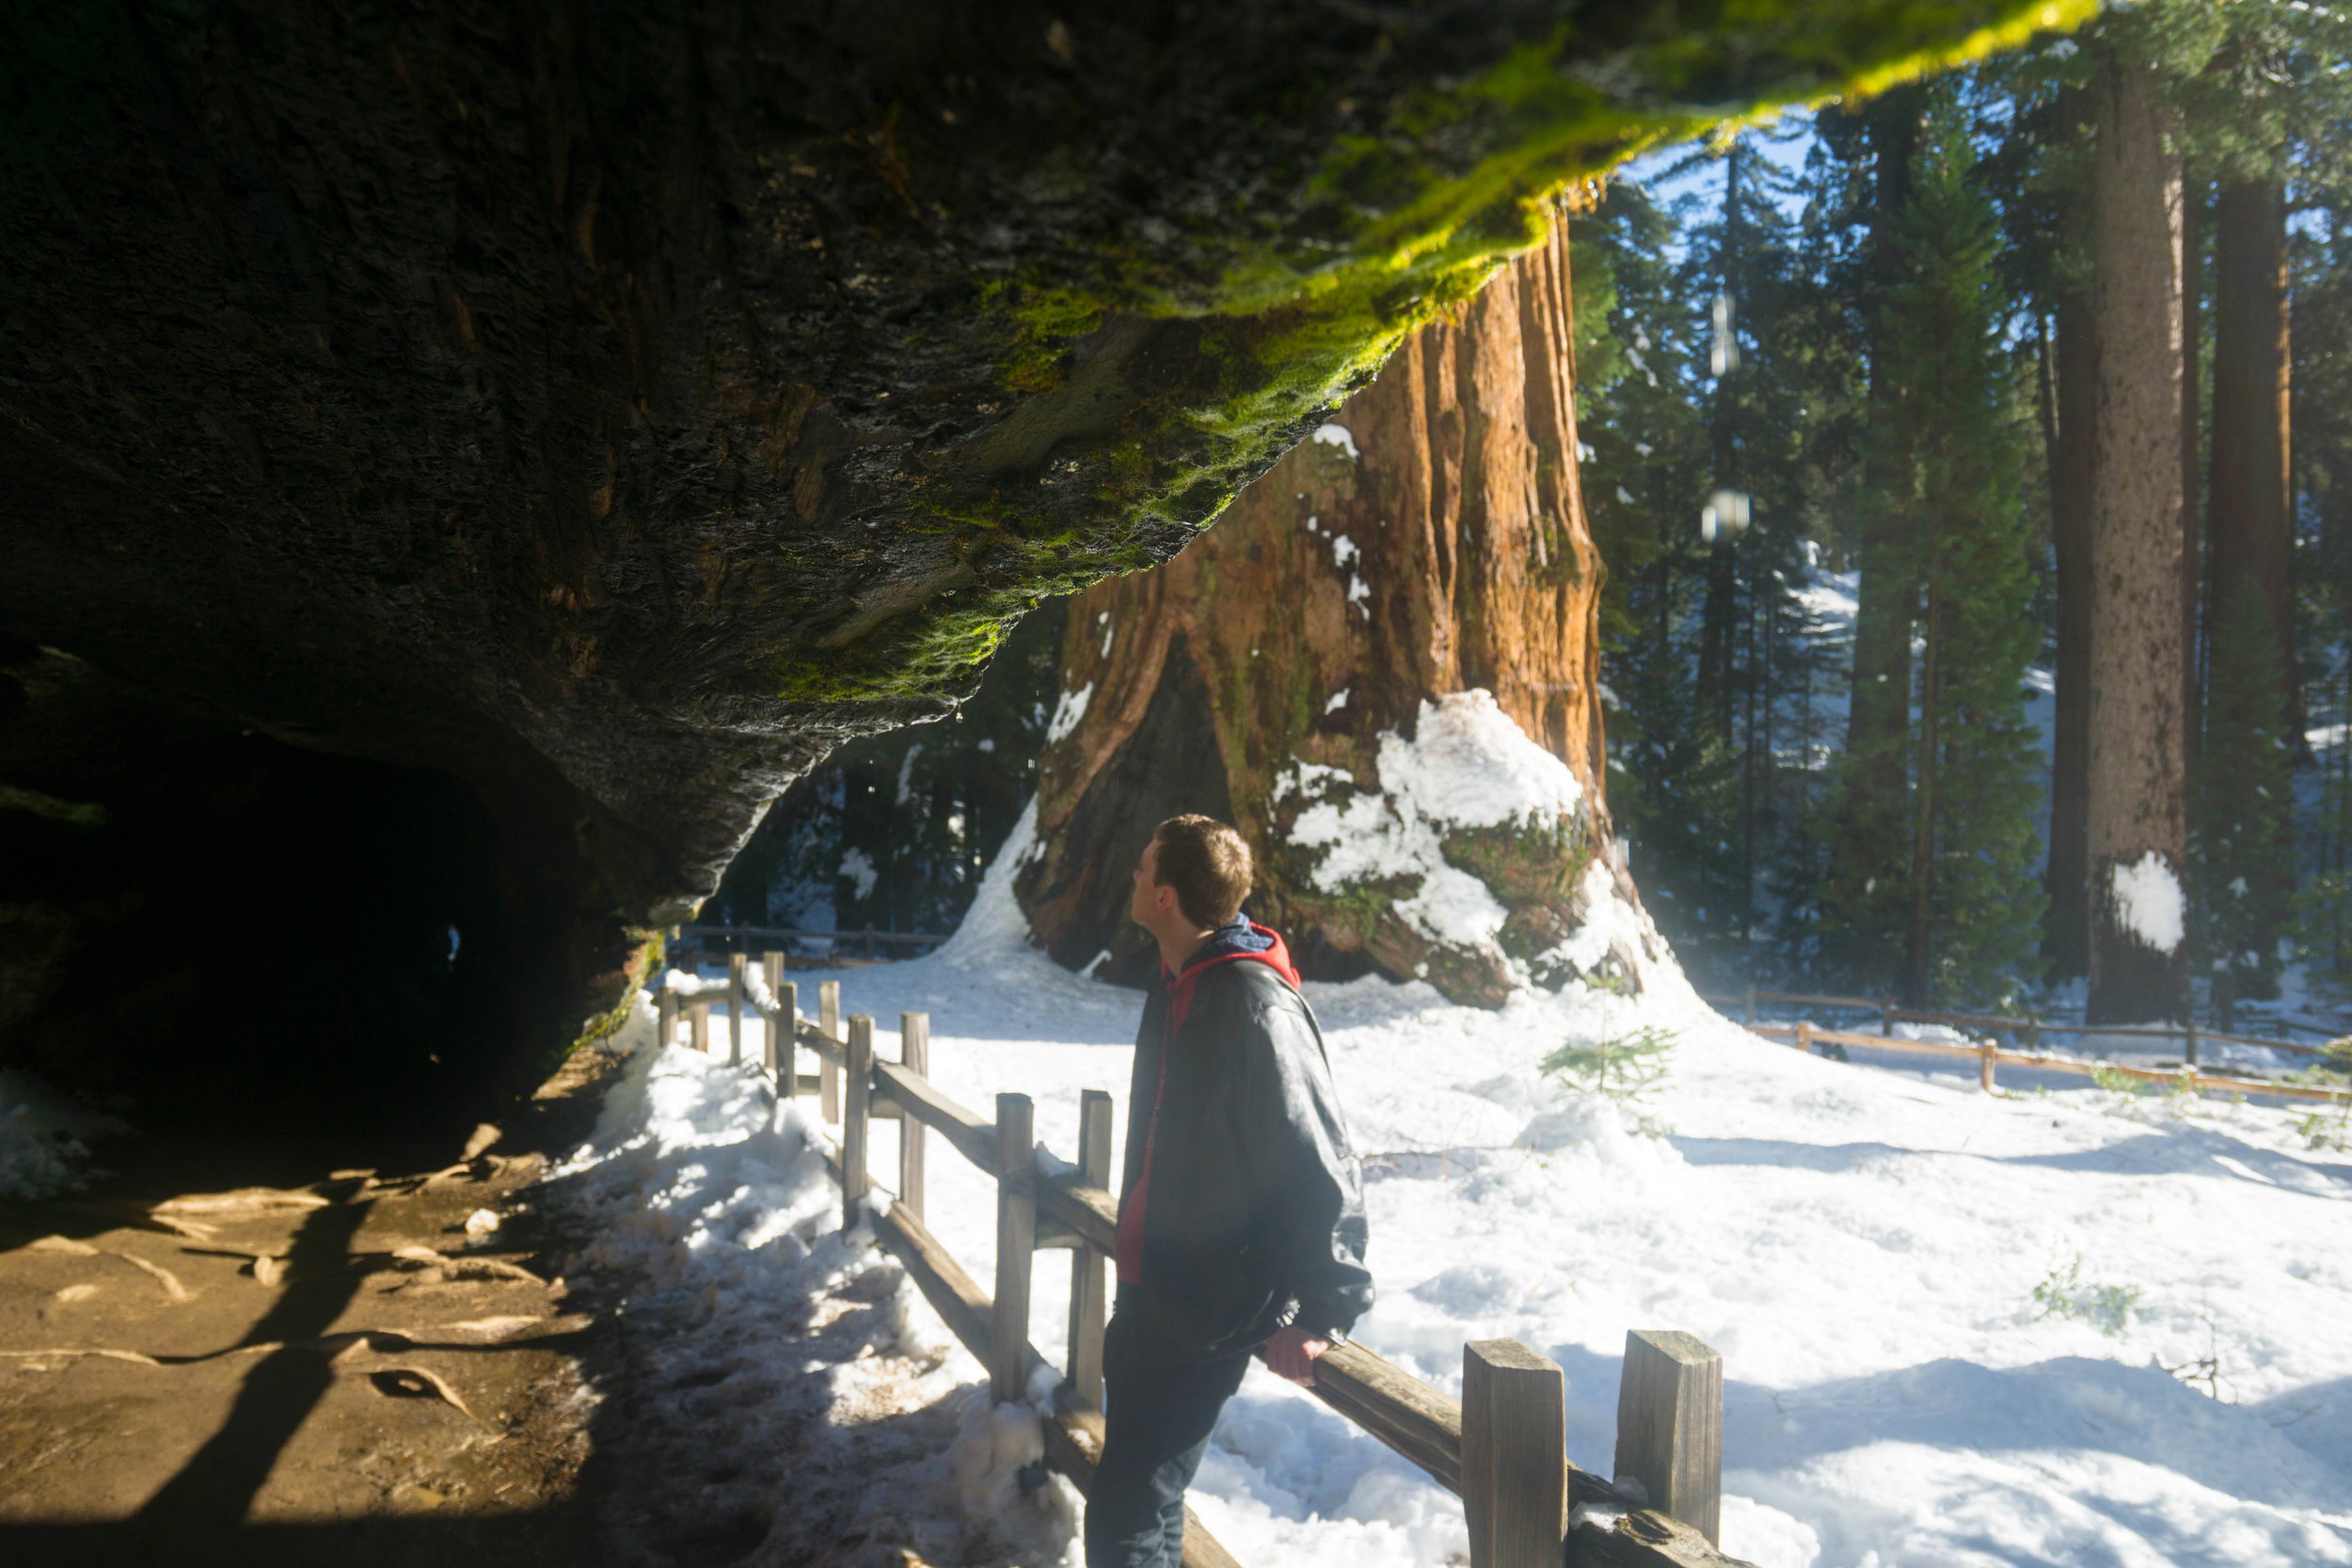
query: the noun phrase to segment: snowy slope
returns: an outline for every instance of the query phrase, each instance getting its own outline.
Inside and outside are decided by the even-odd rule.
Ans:
[[[1571,1457],[1608,1470],[1622,1336],[1635,1326],[1696,1332],[1727,1358],[1727,1549],[1768,1565],[2352,1562],[2352,1342],[2337,1332],[2352,1279],[2352,1161],[2302,1151],[2284,1112],[2217,1104],[2183,1120],[2089,1087],[1993,1099],[1963,1076],[1831,1063],[1760,1041],[1714,1016],[1668,975],[1638,1005],[1585,992],[1526,996],[1500,1013],[1454,1006],[1423,985],[1311,986],[1360,1149],[1371,1155],[1372,1259],[1384,1295],[1359,1338],[1433,1383],[1456,1389],[1464,1339],[1514,1335],[1563,1362],[1569,1378]],[[875,1014],[885,1055],[902,1009],[931,1014],[933,1076],[984,1115],[1000,1089],[1033,1095],[1041,1139],[1071,1153],[1082,1088],[1108,1088],[1122,1103],[1139,995],[1069,975],[1025,947],[1000,876],[953,944],[930,959],[840,974],[845,1011]],[[1441,1561],[1465,1541],[1454,1500],[1311,1401],[1255,1369],[1220,1428],[1197,1501],[1203,1517],[1246,1564],[1401,1564]],[[1677,1029],[1676,1078],[1649,1110],[1677,1130],[1663,1142],[1629,1134],[1615,1108],[1558,1090],[1534,1066],[1561,1038],[1639,1022]],[[993,1193],[977,1171],[942,1150],[931,1158],[930,1223],[979,1279],[993,1268]],[[1064,1346],[1059,1270],[1041,1261],[1031,1336],[1051,1357]],[[2193,1386],[2167,1370],[2209,1357],[2215,1376]],[[2044,1312],[2036,1287],[2074,1306],[2076,1318]],[[896,1168],[886,1128],[874,1168]]]

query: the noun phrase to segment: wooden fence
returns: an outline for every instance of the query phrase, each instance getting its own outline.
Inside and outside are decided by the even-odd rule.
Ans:
[[[1979,1063],[1980,1085],[1989,1092],[1996,1086],[1995,1068],[2001,1064],[2085,1076],[2105,1073],[2169,1085],[2191,1085],[2197,1089],[2341,1102],[2352,1097],[2352,1090],[2256,1078],[2210,1074],[2196,1070],[2198,1032],[2192,1022],[2185,1030],[2064,1024],[1984,1015],[1948,1014],[1904,1008],[1872,999],[1760,992],[1751,988],[1744,998],[1703,994],[1702,1000],[1722,1007],[1744,1002],[1744,1027],[1762,1037],[1788,1039],[1808,1053],[1817,1045],[1974,1058]],[[1988,1032],[1997,1030],[2030,1038],[2041,1033],[2113,1035],[2186,1039],[2184,1069],[2144,1069],[2053,1055],[2045,1053],[1999,1050]],[[1882,1018],[1881,1033],[1875,1036],[1821,1028],[1803,1020],[1790,1024],[1757,1023],[1754,1012],[1758,1003],[1878,1010]],[[1987,1037],[1973,1043],[1909,1039],[1892,1035],[1892,1024],[1899,1020],[1988,1031]],[[2207,1033],[2201,1037],[2312,1055],[2322,1054],[2322,1049],[2284,1042]]]
[[[838,982],[821,983],[816,1021],[803,1019],[780,953],[766,953],[755,972],[745,954],[732,956],[728,980],[659,991],[660,1041],[674,1044],[682,1011],[695,1049],[710,1051],[711,1006],[726,1004],[729,1063],[744,1062],[742,1022],[754,1014],[769,1022],[761,1064],[783,1101],[815,1093],[820,1118],[839,1131],[827,1157],[842,1185],[845,1228],[864,1214],[955,1335],[988,1370],[994,1400],[1023,1402],[1044,1357],[1027,1341],[1036,1252],[1070,1251],[1069,1357],[1043,1427],[1046,1462],[1086,1494],[1101,1449],[1105,1268],[1116,1241],[1118,1204],[1111,1182],[1112,1097],[1096,1090],[1083,1094],[1076,1162],[1064,1164],[1038,1145],[1029,1096],[997,1094],[993,1122],[954,1102],[930,1081],[929,1015],[901,1014],[901,1060],[878,1060],[871,1017],[840,1018]],[[1629,1332],[1619,1395],[1615,1482],[1568,1464],[1565,1450],[1565,1377],[1560,1366],[1513,1339],[1468,1342],[1460,1401],[1416,1379],[1359,1344],[1337,1346],[1316,1362],[1315,1397],[1463,1498],[1473,1568],[1568,1568],[1617,1564],[1659,1568],[1746,1568],[1719,1551],[1723,1382],[1721,1356],[1687,1333]],[[985,1292],[924,1223],[927,1132],[993,1179],[997,1191],[995,1291]],[[901,1132],[895,1190],[871,1177],[868,1135],[875,1119],[898,1120]],[[1187,1568],[1239,1568],[1232,1558],[1188,1514],[1184,1560]],[[802,1050],[816,1057],[817,1073],[800,1072]]]
[[[2075,1024],[2040,1019],[1945,1012],[1906,1007],[1885,999],[1762,991],[1751,985],[1742,995],[1705,994],[1701,999],[1720,1008],[1740,1006],[1743,1023],[1755,1026],[1758,1005],[1785,1005],[1874,1012],[1880,1016],[1880,1037],[1890,1037],[1896,1021],[1944,1024],[1951,1027],[2009,1033],[2037,1044],[2042,1035],[2090,1035],[2159,1038],[2183,1041],[2185,1063],[2196,1067],[2201,1041],[2248,1045],[2306,1056],[2325,1056],[2328,1048],[2278,1038],[2251,1037],[2201,1029],[2192,1014],[2181,1027]]]

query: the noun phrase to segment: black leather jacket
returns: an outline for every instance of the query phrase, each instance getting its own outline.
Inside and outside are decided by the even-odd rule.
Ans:
[[[1176,1351],[1206,1358],[1252,1348],[1279,1328],[1294,1323],[1342,1338],[1375,1299],[1372,1277],[1362,1264],[1368,1230],[1358,1165],[1337,1100],[1318,1024],[1303,997],[1269,963],[1235,957],[1188,971],[1192,993],[1172,1042],[1165,1033],[1174,982],[1164,976],[1146,1007],[1136,1052],[1121,1193],[1134,1193],[1151,1143],[1150,1181],[1142,1224],[1140,1279],[1121,1288],[1121,1309],[1135,1309],[1152,1337]]]

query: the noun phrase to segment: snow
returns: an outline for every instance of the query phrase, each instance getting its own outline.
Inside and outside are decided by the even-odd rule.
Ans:
[[[1544,830],[1578,810],[1581,790],[1564,763],[1528,738],[1483,689],[1422,702],[1413,740],[1388,730],[1378,737],[1379,792],[1361,790],[1344,771],[1297,762],[1276,780],[1277,802],[1295,790],[1315,798],[1296,816],[1288,842],[1300,848],[1324,851],[1311,871],[1316,887],[1331,894],[1359,885],[1407,878],[1413,890],[1392,906],[1414,927],[1432,939],[1475,948],[1493,942],[1508,913],[1481,881],[1445,861],[1443,840],[1451,831],[1513,825]]]
[[[1049,746],[1057,743],[1074,731],[1086,714],[1093,693],[1093,683],[1089,682],[1076,690],[1062,692],[1046,731],[1045,743]]]
[[[2148,945],[2164,954],[2176,950],[2184,939],[2185,909],[2183,892],[2172,871],[2158,852],[2152,849],[2131,867],[2119,864],[2110,867],[2110,890],[2120,924]]]
[[[854,883],[856,899],[863,900],[870,897],[878,879],[878,869],[864,848],[852,847],[844,854],[838,873]]]
[[[1342,688],[1328,698],[1324,711],[1327,715],[1337,711],[1345,705],[1351,694],[1351,689]]]
[[[1334,422],[1326,422],[1313,431],[1311,440],[1342,448],[1351,460],[1359,460],[1359,454],[1355,436],[1349,428]]]
[[[2352,1344],[2339,1331],[2352,1259],[2352,1164],[2295,1136],[2295,1113],[2207,1101],[2186,1114],[2081,1085],[1981,1094],[1972,1062],[1920,1057],[1837,1064],[1753,1037],[1705,1008],[1663,962],[1642,998],[1528,991],[1495,1012],[1453,1006],[1423,983],[1310,984],[1366,1169],[1373,1266],[1383,1294],[1356,1337],[1414,1374],[1455,1393],[1465,1339],[1516,1336],[1566,1369],[1570,1457],[1610,1470],[1622,1339],[1629,1328],[1681,1327],[1724,1354],[1726,1383],[1724,1549],[1770,1568],[1969,1568],[1996,1563],[2352,1563]],[[1009,878],[1035,847],[1032,812],[998,858],[963,928],[930,958],[842,973],[843,1006],[890,1023],[906,1009],[930,1013],[934,1076],[961,1103],[985,1108],[999,1090],[1031,1094],[1043,1141],[1070,1154],[1083,1089],[1124,1095],[1138,995],[1067,974],[1029,948]],[[1458,1502],[1312,1399],[1254,1368],[1218,1427],[1192,1499],[1209,1528],[1250,1568],[1378,1568],[1440,1562],[1466,1545]],[[1564,1037],[1647,1026],[1675,1031],[1674,1075],[1645,1109],[1675,1131],[1645,1138],[1617,1106],[1547,1080],[1535,1063]],[[1460,778],[1445,737],[1492,730],[1490,721],[1449,724],[1440,706],[1381,775],[1464,817],[1498,820],[1544,796],[1539,782]],[[993,1189],[962,1160],[931,1157],[929,1222],[977,1279],[993,1270]],[[1065,1303],[1050,1268],[1036,1286],[1031,1338],[1054,1361],[1065,1354]],[[679,1205],[736,1227],[737,1245],[777,1233],[721,1198]],[[2130,1305],[2107,1320],[2048,1307],[2109,1288]],[[1301,765],[1287,782],[1311,798],[1353,780]],[[895,1129],[879,1124],[873,1168],[895,1170]],[[914,1338],[941,1333],[918,1303],[905,1313]],[[791,1180],[771,1180],[784,1211],[803,1213]]]

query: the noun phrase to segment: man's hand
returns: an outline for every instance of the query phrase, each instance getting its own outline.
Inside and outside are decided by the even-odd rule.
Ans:
[[[1303,1386],[1312,1386],[1315,1381],[1312,1363],[1333,1347],[1330,1340],[1311,1331],[1293,1326],[1279,1330],[1264,1343],[1266,1364],[1276,1374]]]

